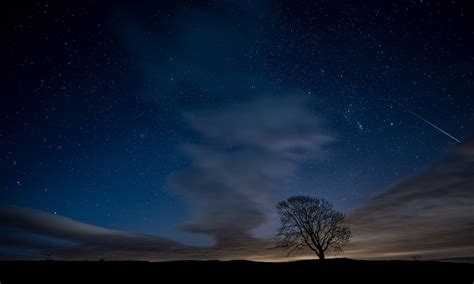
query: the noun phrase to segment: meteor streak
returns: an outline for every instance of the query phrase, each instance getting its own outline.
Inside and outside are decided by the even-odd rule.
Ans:
[[[460,143],[462,142],[450,134],[434,124],[429,121],[416,113],[407,107],[402,104],[399,103],[400,106],[408,112],[436,129],[447,136],[452,139],[458,143]]]

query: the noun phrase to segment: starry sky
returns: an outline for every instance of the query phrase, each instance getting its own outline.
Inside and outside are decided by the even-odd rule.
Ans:
[[[404,1],[229,1],[179,1],[70,1],[4,1],[0,4],[3,40],[1,45],[3,68],[0,114],[0,203],[65,218],[107,229],[161,237],[197,248],[232,243],[273,236],[276,223],[274,208],[277,201],[295,194],[318,196],[332,201],[337,209],[350,212],[404,179],[421,173],[473,133],[474,50],[472,9],[463,1],[418,0]]]

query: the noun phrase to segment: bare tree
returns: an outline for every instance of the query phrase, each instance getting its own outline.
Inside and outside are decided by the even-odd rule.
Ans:
[[[344,245],[348,242],[351,237],[351,232],[349,227],[345,222],[345,215],[339,211],[335,210],[330,202],[326,200],[304,196],[295,196],[281,202],[277,206],[277,211],[280,217],[281,225],[278,231],[277,238],[277,246],[290,250],[287,254],[307,248],[311,249],[321,260],[324,260],[326,251],[341,252]]]

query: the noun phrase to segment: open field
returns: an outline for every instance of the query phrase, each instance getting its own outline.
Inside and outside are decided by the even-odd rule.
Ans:
[[[241,261],[185,261],[163,262],[119,261],[85,261],[81,262],[69,261],[0,261],[0,280],[2,284],[15,283],[67,283],[71,281],[85,283],[103,281],[108,283],[115,282],[142,283],[172,283],[176,281],[188,279],[197,282],[215,281],[219,282],[236,281],[252,281],[256,279],[264,279],[268,281],[295,283],[295,281],[306,281],[310,279],[314,283],[324,279],[332,282],[375,281],[379,282],[396,281],[402,283],[418,279],[422,283],[431,283],[441,281],[448,283],[473,283],[474,277],[474,264],[430,261],[364,261],[345,259],[330,259],[324,262],[316,261],[302,261],[282,263],[272,263]]]

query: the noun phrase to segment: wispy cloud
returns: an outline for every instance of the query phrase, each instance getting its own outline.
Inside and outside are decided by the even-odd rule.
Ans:
[[[138,260],[157,261],[198,259],[249,259],[260,260],[271,259],[284,256],[284,254],[275,249],[271,240],[254,239],[250,240],[241,240],[235,244],[218,247],[197,247],[187,246],[168,239],[156,236],[136,234],[127,232],[107,229],[87,224],[64,217],[37,210],[6,206],[0,206],[0,259],[42,259],[49,258],[59,260],[97,260],[101,259],[116,260]]]
[[[284,191],[288,180],[293,177],[300,162],[308,158],[323,157],[325,148],[333,139],[322,127],[319,118],[308,109],[304,99],[285,97],[246,102],[215,110],[206,110],[187,112],[183,114],[185,120],[202,138],[202,143],[183,145],[183,149],[193,160],[192,166],[187,170],[170,178],[170,183],[196,206],[196,215],[181,227],[190,232],[207,234],[222,242],[232,239],[251,237],[251,231],[266,222],[266,210],[273,210],[275,193]]]
[[[31,252],[33,256],[42,256],[49,255],[61,258],[104,257],[117,253],[125,255],[146,252],[158,254],[166,254],[185,246],[171,240],[155,236],[135,234],[121,231],[111,230],[79,222],[68,218],[47,213],[42,211],[8,206],[1,206],[0,211],[0,228],[2,228],[1,244],[2,248],[20,248],[26,252]]]

